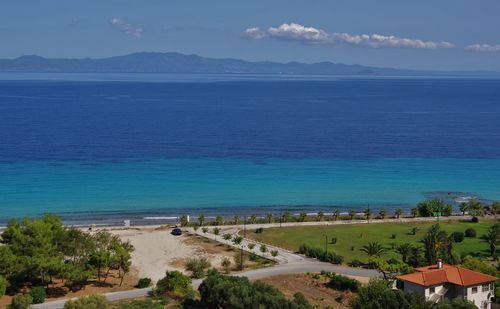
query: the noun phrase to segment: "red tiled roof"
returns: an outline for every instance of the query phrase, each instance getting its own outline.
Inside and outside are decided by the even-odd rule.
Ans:
[[[417,272],[411,274],[403,275],[396,277],[400,280],[407,281],[424,286],[429,286],[448,282],[457,285],[464,286],[468,286],[491,282],[497,280],[496,277],[477,272],[461,267],[443,264],[442,268],[437,268],[435,265],[431,266],[416,268]]]

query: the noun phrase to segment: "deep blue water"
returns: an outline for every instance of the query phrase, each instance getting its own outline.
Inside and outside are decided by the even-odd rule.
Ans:
[[[369,203],[381,206],[410,206],[429,195],[450,192],[490,199],[500,199],[500,80],[472,79],[414,79],[258,80],[197,80],[184,77],[181,81],[162,81],[157,78],[140,81],[122,81],[0,80],[0,221],[12,216],[33,215],[48,211],[65,214],[69,218],[88,214],[105,217],[134,217],[173,215],[183,211],[192,213],[201,208],[216,210],[291,207],[363,206]]]

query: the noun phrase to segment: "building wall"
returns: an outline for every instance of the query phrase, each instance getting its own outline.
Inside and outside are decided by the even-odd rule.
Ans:
[[[466,299],[474,303],[478,308],[485,308],[490,309],[491,307],[490,299],[493,295],[493,292],[491,284],[488,284],[489,288],[489,291],[483,291],[483,285],[471,286],[470,286],[466,288],[467,292]],[[473,287],[477,287],[477,293],[472,293]],[[485,301],[486,302],[488,303],[487,307],[483,307]]]
[[[425,290],[424,287],[410,282],[406,282],[405,280],[403,290],[405,293],[416,292],[423,294]]]
[[[450,285],[446,294],[445,293],[445,297],[452,299],[457,298],[464,299],[464,298],[474,303],[477,307],[481,309],[485,308],[487,309],[491,309],[491,304],[490,300],[494,293],[492,284],[488,284],[489,288],[488,290],[483,290],[483,285],[481,284],[479,285],[466,287]],[[403,290],[405,293],[414,292],[420,293],[425,295],[426,299],[428,299],[432,297],[430,290],[431,287],[425,287],[409,282],[404,282]],[[435,293],[440,293],[446,287],[443,285],[434,285]],[[472,293],[474,287],[477,287],[477,293]],[[486,307],[484,307],[485,301],[486,303]]]

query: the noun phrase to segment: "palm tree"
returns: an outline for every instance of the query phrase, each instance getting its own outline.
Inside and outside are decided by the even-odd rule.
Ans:
[[[416,227],[412,227],[409,232],[409,234],[414,236],[420,229],[421,228]]]
[[[399,219],[402,213],[402,209],[401,208],[397,208],[396,210],[395,208],[394,215],[397,219]]]
[[[385,219],[385,218],[387,214],[387,213],[386,209],[383,208],[379,210],[379,216],[382,218],[380,219]]]
[[[497,216],[497,215],[500,211],[500,202],[496,202],[491,205],[491,211],[494,215],[496,220]]]
[[[436,224],[429,228],[427,233],[421,241],[424,245],[424,251],[426,259],[428,263],[432,264],[436,263],[437,259],[440,258],[446,261],[451,258],[452,244],[452,240],[448,236],[445,231],[441,230],[439,224]]]
[[[251,215],[249,220],[250,222],[250,224],[255,224],[257,220],[257,216],[255,215]]]
[[[273,215],[272,213],[268,213],[266,216],[267,220],[269,224],[272,223],[273,219]]]
[[[349,213],[350,220],[353,220],[356,214],[356,211],[352,209],[350,209],[348,213]]]
[[[240,221],[240,217],[237,215],[236,214],[233,218],[234,224],[237,225],[238,225]]]
[[[282,218],[283,222],[287,222],[292,221],[293,217],[291,213],[289,211],[285,211],[282,216]]]
[[[378,257],[386,250],[380,243],[375,241],[376,242],[371,242],[366,245],[363,245],[359,250],[364,252],[370,257]]]
[[[462,213],[463,217],[465,214],[465,212],[469,210],[469,205],[466,203],[460,203],[459,209]]]
[[[417,217],[418,213],[418,209],[416,208],[412,208],[411,210],[411,214],[414,218]]]
[[[205,220],[205,216],[202,214],[203,215],[199,215],[197,219],[198,219],[199,226],[202,226],[203,225]]]
[[[412,253],[413,245],[409,243],[404,243],[397,246],[395,251],[401,255],[402,257],[402,261],[405,263],[407,263],[408,256]]]
[[[370,220],[372,213],[371,209],[369,207],[365,209],[364,212],[367,220]]]
[[[335,209],[333,213],[334,217],[334,219],[335,221],[339,219],[340,215],[340,211],[339,209]]]
[[[224,218],[222,216],[218,215],[217,217],[216,215],[215,221],[215,225],[220,225],[224,224]]]
[[[490,249],[490,255],[495,258],[497,257],[496,250],[497,252],[497,248],[500,244],[500,224],[496,222],[496,224],[489,228],[486,234],[481,237],[481,239],[489,245]]]
[[[301,222],[305,222],[307,218],[307,213],[303,212],[301,212],[299,216],[299,221]]]
[[[319,211],[317,215],[319,221],[322,221],[324,217],[324,213],[323,211]]]

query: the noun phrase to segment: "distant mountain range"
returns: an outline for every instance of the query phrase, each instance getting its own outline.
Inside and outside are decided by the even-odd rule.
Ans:
[[[340,75],[373,76],[473,76],[500,77],[500,72],[480,71],[426,71],[386,68],[371,67],[367,66],[339,64],[330,62],[323,62],[310,64],[295,62],[282,63],[272,62],[252,62],[235,59],[223,59],[207,58],[195,55],[188,55],[177,53],[140,52],[122,56],[98,59],[51,59],[33,55],[23,56],[13,59],[0,59],[0,72],[31,72],[54,73],[181,73],[240,74],[272,74],[295,75]]]

